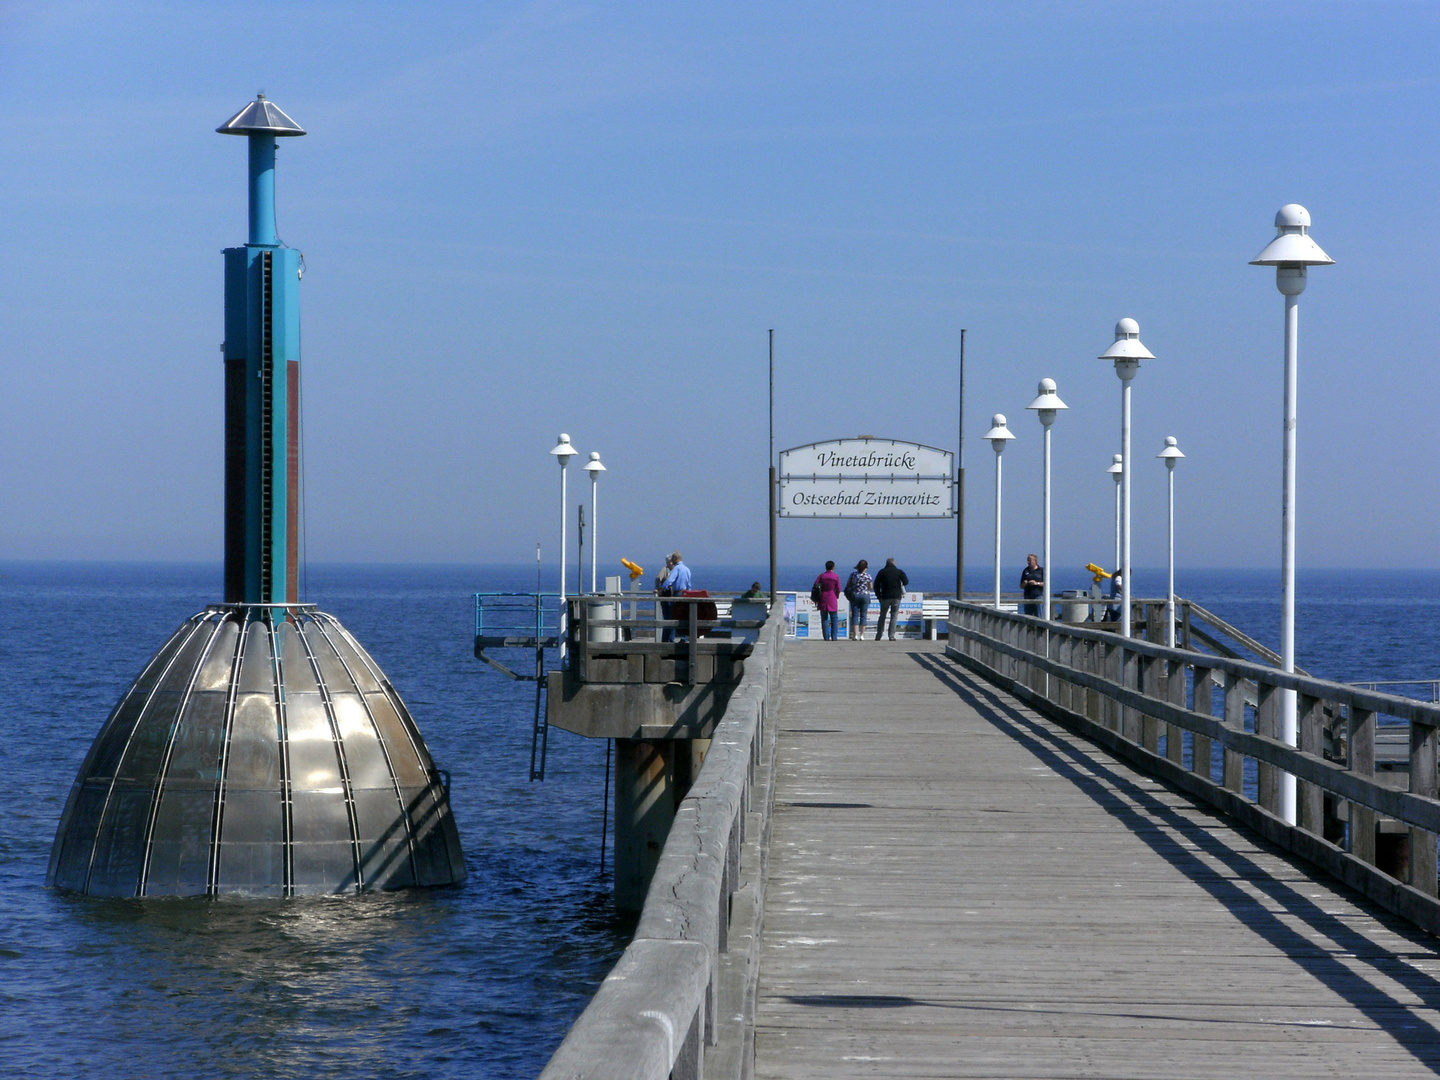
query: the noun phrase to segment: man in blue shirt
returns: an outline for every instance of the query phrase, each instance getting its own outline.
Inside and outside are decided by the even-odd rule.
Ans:
[[[670,573],[664,581],[664,587],[669,590],[669,595],[676,596],[692,588],[692,577],[690,569],[683,563],[681,553],[675,550],[670,557],[674,564]]]
[[[661,585],[662,596],[679,596],[692,587],[692,578],[690,569],[682,562],[683,558],[680,552],[674,551],[668,560],[673,566]],[[674,618],[676,613],[676,604],[661,603],[662,617],[667,620]],[[661,640],[667,642],[674,640],[677,634],[673,628],[667,628],[663,631]]]

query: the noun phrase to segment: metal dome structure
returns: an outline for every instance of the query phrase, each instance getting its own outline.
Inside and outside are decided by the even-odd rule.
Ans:
[[[120,700],[94,743],[71,792],[52,854],[49,880],[60,888],[99,896],[300,895],[446,884],[463,880],[466,871],[445,788],[409,712],[377,664],[336,619],[309,606],[215,605],[189,619],[163,646]]]
[[[336,619],[299,600],[299,255],[279,242],[274,226],[275,139],[305,132],[263,96],[218,130],[249,139],[249,241],[225,255],[225,601],[194,616],[173,634],[119,701],[87,754],[59,823],[46,883],[83,894],[114,897],[219,895],[290,896],[459,883],[467,874],[446,788],[412,717],[376,663]]]

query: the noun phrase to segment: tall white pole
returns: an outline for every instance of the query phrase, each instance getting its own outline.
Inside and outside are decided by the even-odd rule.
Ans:
[[[597,484],[598,474],[595,470],[591,472],[592,496],[591,536],[592,560],[591,593],[595,594],[597,590],[598,540],[597,493]]]
[[[561,468],[561,535],[560,558],[560,583],[559,587],[560,597],[563,606],[567,596],[567,531],[566,506],[568,501],[567,486],[567,474],[566,465],[562,461]]]
[[[1283,431],[1282,559],[1281,669],[1292,674],[1295,667],[1295,573],[1297,410],[1298,382],[1298,289],[1285,294],[1284,426]],[[1298,745],[1297,703],[1295,690],[1281,690],[1280,705],[1280,738],[1289,745]],[[1296,778],[1292,774],[1280,772],[1280,814],[1290,825],[1296,822]],[[1304,287],[1304,269],[1299,274],[1300,290]]]
[[[1048,621],[1051,617],[1051,453],[1051,427],[1046,423],[1043,433],[1043,457],[1044,461],[1043,492],[1043,603],[1042,618]]]
[[[1167,461],[1168,485],[1168,581],[1167,604],[1167,646],[1173,649],[1176,645],[1176,623],[1174,573],[1175,558],[1174,531],[1174,466]]]
[[[1115,488],[1115,515],[1114,519],[1115,529],[1115,553],[1113,565],[1118,573],[1120,568],[1122,539],[1121,532],[1121,513],[1122,515],[1120,477],[1117,473]]]
[[[1002,454],[997,452],[996,457],[995,509],[994,548],[994,606],[999,611],[1001,592],[1001,532]]]
[[[1294,671],[1296,484],[1296,455],[1298,367],[1298,297],[1306,288],[1308,266],[1333,264],[1334,260],[1309,236],[1310,214],[1302,205],[1292,203],[1282,207],[1275,216],[1277,235],[1250,264],[1276,267],[1276,286],[1286,299],[1285,309],[1282,526],[1282,590],[1281,669],[1287,673]],[[1296,693],[1292,690],[1280,691],[1280,737],[1289,745],[1297,745]],[[1279,774],[1279,811],[1289,824],[1296,823],[1296,778],[1282,770]]]
[[[1117,371],[1122,381],[1122,458],[1121,489],[1122,515],[1120,570],[1122,574],[1121,607],[1121,632],[1124,639],[1132,636],[1131,624],[1132,620],[1131,531],[1131,384],[1137,365],[1122,364],[1117,364]]]

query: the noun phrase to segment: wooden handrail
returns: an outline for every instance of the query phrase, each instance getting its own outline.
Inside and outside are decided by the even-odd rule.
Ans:
[[[1436,852],[1440,826],[1440,783],[1437,779],[1437,746],[1440,742],[1440,705],[1283,671],[1252,661],[1167,647],[1114,633],[999,611],[991,607],[951,601],[948,654],[1067,725],[1076,726],[1114,752],[1228,812],[1435,934],[1440,930]],[[1374,757],[1376,718],[1384,714],[1410,725],[1410,791],[1399,790],[1376,779]],[[1402,882],[1377,862],[1375,828],[1377,814],[1409,827],[1409,865]],[[1340,763],[1324,757],[1321,728],[1327,720],[1348,719],[1347,761]],[[1280,739],[1277,728],[1282,690],[1296,692],[1299,747]],[[1279,819],[1279,777],[1286,772],[1297,779],[1297,824]],[[1248,758],[1260,768],[1257,799],[1248,799],[1242,789],[1243,764]],[[1333,815],[1328,824],[1349,832],[1344,847],[1331,842],[1326,814],[1347,806],[1348,829]],[[1213,773],[1212,747],[1220,745],[1224,764],[1218,780]],[[1194,753],[1188,770],[1183,755],[1185,732],[1191,733]],[[1247,699],[1254,702],[1253,730],[1247,729]],[[1217,711],[1215,696],[1223,692],[1224,706]],[[1166,752],[1159,753],[1163,727]]]

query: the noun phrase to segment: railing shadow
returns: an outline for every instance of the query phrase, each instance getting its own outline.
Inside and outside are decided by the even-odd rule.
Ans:
[[[1104,751],[1097,747],[1086,753],[1069,740],[1080,737],[1054,730],[978,678],[934,653],[913,653],[915,662],[949,687],[995,729],[1015,740],[1078,788],[1180,872],[1215,898],[1242,924],[1288,956],[1298,967],[1343,998],[1436,1074],[1440,1076],[1440,980],[1412,966],[1412,959],[1438,960],[1432,938],[1335,880],[1325,882],[1384,925],[1385,929],[1413,947],[1414,952],[1400,952],[1371,940],[1291,885],[1272,876],[1262,865],[1226,844],[1214,830],[1192,820],[1135,782],[1129,768],[1096,760]],[[1333,943],[1334,950],[1323,950],[1237,884],[1221,877],[1196,854],[1175,843],[1174,836],[1189,842],[1272,900],[1288,915]],[[1209,808],[1177,792],[1189,805],[1312,879],[1314,869],[1236,823],[1225,822]],[[1415,996],[1420,1004],[1404,1002],[1355,967],[1363,966]]]

